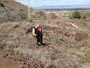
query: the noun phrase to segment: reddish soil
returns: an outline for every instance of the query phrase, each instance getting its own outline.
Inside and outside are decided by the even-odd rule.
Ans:
[[[0,68],[43,68],[42,63],[39,61],[35,60],[31,58],[26,57],[18,54],[16,54],[12,51],[0,51]]]

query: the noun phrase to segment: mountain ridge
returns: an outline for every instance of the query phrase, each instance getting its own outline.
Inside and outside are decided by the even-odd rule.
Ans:
[[[45,6],[37,7],[35,8],[44,9],[90,9],[90,6],[85,5],[84,7],[84,5],[80,6],[70,5],[65,5],[61,6]]]

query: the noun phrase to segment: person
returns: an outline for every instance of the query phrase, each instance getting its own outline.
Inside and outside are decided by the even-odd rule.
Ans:
[[[36,27],[32,29],[32,33],[37,39],[37,45],[42,44],[43,44],[43,36],[42,29],[38,24],[35,26]]]

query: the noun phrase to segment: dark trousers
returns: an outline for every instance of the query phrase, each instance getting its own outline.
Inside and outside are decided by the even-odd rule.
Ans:
[[[43,42],[43,36],[37,36],[37,45],[38,43],[42,44]]]

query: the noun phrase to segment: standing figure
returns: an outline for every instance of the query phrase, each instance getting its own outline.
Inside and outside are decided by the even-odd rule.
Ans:
[[[43,44],[43,36],[42,29],[38,24],[35,26],[35,29],[34,27],[32,32],[33,34],[37,39],[37,45],[42,44]]]

